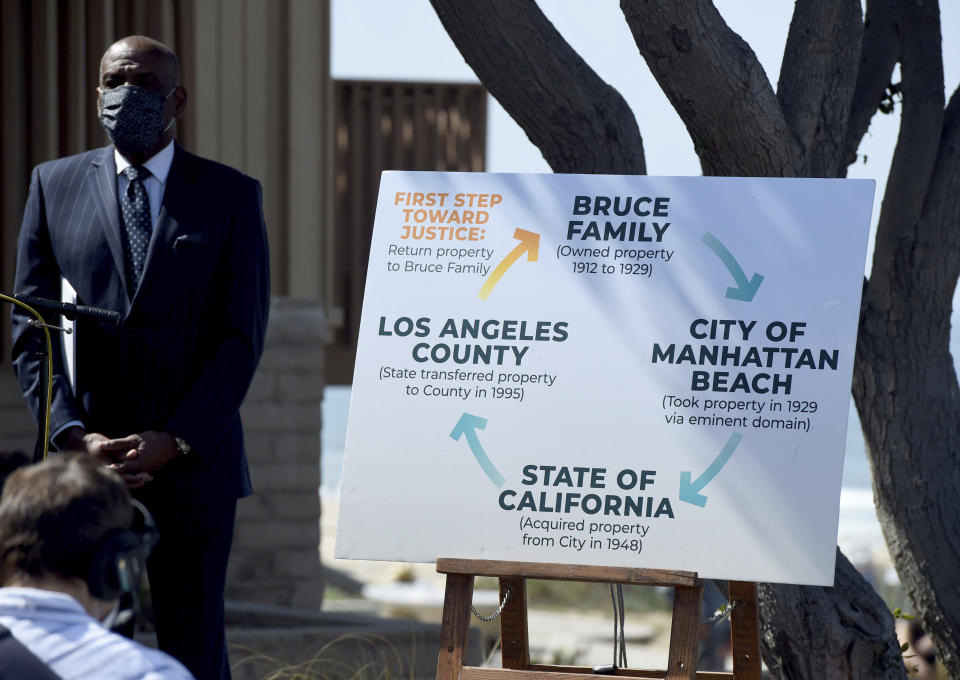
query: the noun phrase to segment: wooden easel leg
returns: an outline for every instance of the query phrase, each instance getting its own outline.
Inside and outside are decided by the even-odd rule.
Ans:
[[[525,578],[521,577],[501,577],[499,581],[500,587],[500,597],[502,602],[508,587],[510,591],[510,595],[500,617],[501,639],[502,667],[506,669],[523,670],[527,669],[530,663]]]
[[[731,613],[731,635],[734,676],[735,680],[761,680],[761,660],[759,646],[759,631],[757,597],[757,584],[753,582],[730,581],[729,582],[729,599],[734,602],[743,602],[743,604],[735,606]]]
[[[466,650],[470,619],[469,620],[475,576],[462,574],[447,574],[446,587],[440,635],[441,639],[436,678],[438,680],[458,680],[463,664],[463,660]]]
[[[703,586],[675,586],[674,591],[674,602],[668,665],[666,680],[693,680],[696,676],[703,589]]]

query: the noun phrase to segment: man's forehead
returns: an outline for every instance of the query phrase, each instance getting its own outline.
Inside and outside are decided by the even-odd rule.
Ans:
[[[102,70],[117,69],[144,68],[152,70],[161,70],[169,67],[167,57],[159,50],[122,46],[110,49],[104,56],[102,63]]]

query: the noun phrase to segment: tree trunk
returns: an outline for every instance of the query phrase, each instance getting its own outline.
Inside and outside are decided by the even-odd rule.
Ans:
[[[867,287],[861,317],[853,390],[868,446],[878,516],[901,582],[934,641],[938,655],[952,677],[960,679],[960,588],[957,584],[957,566],[960,562],[960,417],[960,389],[949,348],[951,307],[960,261],[957,226],[960,209],[960,95],[954,94],[945,122],[940,149],[920,217],[884,246],[889,252],[876,254],[887,261],[882,278],[878,266]]]
[[[830,588],[763,584],[759,585],[762,655],[773,676],[783,678],[817,678],[823,680],[867,680],[903,678],[905,674],[901,653],[895,637],[890,634],[890,616],[882,599],[854,568],[838,549],[834,587]]]

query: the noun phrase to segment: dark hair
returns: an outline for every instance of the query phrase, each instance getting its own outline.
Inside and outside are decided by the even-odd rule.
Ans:
[[[0,585],[6,585],[14,579],[28,581],[50,575],[68,578],[77,577],[86,580],[96,544],[111,530],[130,527],[133,515],[129,492],[119,476],[85,453],[64,453],[15,471],[7,480],[0,498]]]

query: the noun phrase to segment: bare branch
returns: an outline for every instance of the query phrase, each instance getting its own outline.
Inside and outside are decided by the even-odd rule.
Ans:
[[[863,21],[860,0],[798,0],[791,23],[780,74],[777,95],[785,117],[804,155],[804,175],[816,177],[835,177],[842,166],[846,130],[856,79],[863,29]]]
[[[621,0],[621,7],[640,51],[656,79],[685,124],[692,138],[705,175],[797,176],[801,171],[799,150],[764,71],[750,47],[729,28],[709,0]]]
[[[924,274],[915,273],[914,277],[923,287],[915,293],[925,300],[934,318],[941,319],[945,327],[938,351],[949,350],[949,326],[946,322],[950,317],[954,292],[960,272],[960,191],[960,87],[957,88],[947,106],[939,148],[917,232],[916,244],[913,259],[923,262]]]
[[[939,9],[936,0],[914,0],[901,6],[901,60],[903,105],[900,131],[889,174],[879,220],[870,285],[881,285],[880,298],[888,298],[886,292],[893,283],[895,260],[899,250],[909,247],[913,232],[921,215],[940,142],[944,116],[944,89]],[[912,272],[907,277],[922,276],[923,272]]]
[[[642,174],[646,172],[642,141],[635,117],[619,93],[600,78],[570,46],[532,0],[430,0],[450,37],[483,84],[517,122],[556,172]]]
[[[876,112],[890,79],[899,54],[900,46],[899,21],[899,0],[868,0],[861,51],[860,64],[841,161],[847,165],[853,162],[861,140],[868,129],[870,121]]]

